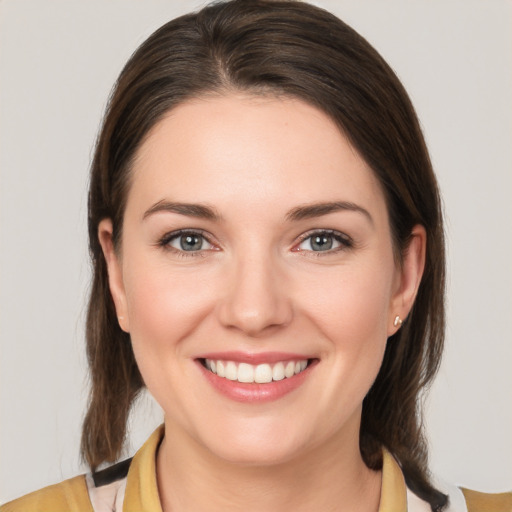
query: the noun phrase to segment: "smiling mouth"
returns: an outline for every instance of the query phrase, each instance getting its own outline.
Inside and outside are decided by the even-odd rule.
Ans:
[[[288,379],[303,372],[308,367],[312,360],[306,359],[277,362],[272,364],[267,363],[254,365],[247,363],[222,360],[205,359],[201,360],[202,365],[211,372],[222,378],[233,381],[237,381],[241,383],[250,383],[263,384]]]

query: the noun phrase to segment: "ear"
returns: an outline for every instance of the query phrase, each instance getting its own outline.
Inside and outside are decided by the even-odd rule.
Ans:
[[[401,267],[397,269],[397,278],[394,292],[390,306],[390,317],[388,320],[388,336],[392,335],[400,328],[401,322],[405,320],[413,306],[424,270],[427,238],[425,228],[420,225],[415,225],[412,230],[410,242],[403,256]],[[398,315],[400,321],[394,321]]]
[[[120,258],[115,250],[113,242],[113,228],[111,219],[104,219],[99,223],[98,230],[98,237],[107,265],[109,284],[110,291],[114,302],[120,327],[124,332],[129,332],[129,321],[126,297],[123,280],[122,269]]]

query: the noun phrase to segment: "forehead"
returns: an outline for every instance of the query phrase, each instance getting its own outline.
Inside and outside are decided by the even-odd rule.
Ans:
[[[283,209],[319,200],[326,201],[348,200],[385,208],[383,194],[377,178],[333,121],[320,110],[298,99],[240,95],[228,95],[195,99],[184,102],[168,113],[150,132],[139,149],[134,162],[132,186],[127,202],[150,203],[166,198],[187,202],[206,202],[228,208],[234,202],[238,209],[255,204],[281,205]]]

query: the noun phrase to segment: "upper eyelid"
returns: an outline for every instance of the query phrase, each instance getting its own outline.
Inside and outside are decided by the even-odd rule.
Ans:
[[[207,231],[197,228],[186,228],[182,229],[179,229],[171,231],[165,233],[161,238],[171,238],[185,234],[189,233],[203,236],[207,239],[210,235],[211,236]]]
[[[214,245],[214,242],[212,241],[213,235],[212,235],[206,231],[196,228],[186,228],[184,229],[180,229],[168,232],[159,238],[158,244],[167,244],[172,240],[176,238],[185,234],[193,234],[202,236],[208,243]]]
[[[298,241],[301,242],[317,234],[322,234],[337,235],[341,238],[348,242],[352,242],[352,237],[343,232],[333,229],[313,229],[303,233],[298,237]]]

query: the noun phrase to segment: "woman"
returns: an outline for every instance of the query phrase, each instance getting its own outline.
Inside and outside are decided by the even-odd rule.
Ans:
[[[417,396],[432,379],[439,364],[444,332],[444,269],[442,220],[437,187],[419,126],[407,95],[388,66],[364,40],[333,16],[305,4],[251,1],[219,4],[167,24],[143,44],[121,74],[108,109],[93,161],[89,202],[90,240],[95,269],[88,319],[88,352],[92,376],[91,404],[83,428],[82,450],[94,476],[80,477],[6,506],[5,510],[89,509],[162,510],[280,510],[291,505],[299,510],[405,510],[406,503],[418,510],[465,506],[461,491],[452,489],[449,498],[429,480]],[[119,458],[131,403],[145,384],[165,411],[165,422],[132,461],[95,473],[101,463]]]

